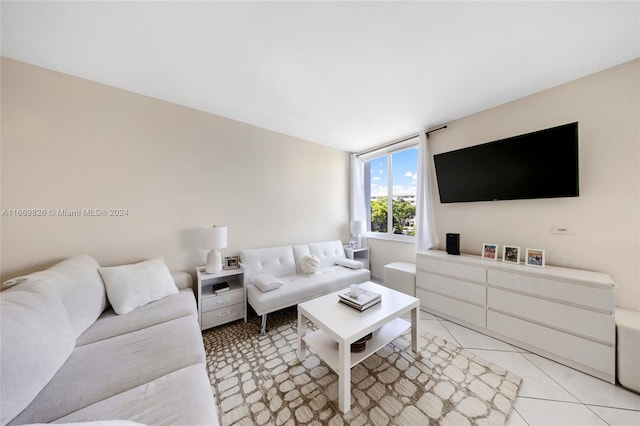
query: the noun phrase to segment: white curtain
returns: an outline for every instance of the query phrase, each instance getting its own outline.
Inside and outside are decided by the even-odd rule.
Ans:
[[[364,224],[366,224],[366,208],[364,190],[364,164],[355,154],[351,154],[350,167],[350,207],[351,221],[359,220]],[[364,230],[366,230],[367,226],[363,226]]]
[[[433,211],[432,195],[431,174],[430,175],[431,164],[425,131],[420,131],[419,136],[418,169],[417,184],[416,211],[416,225],[417,229],[416,236],[416,251],[419,252],[438,247],[439,241],[436,232]]]

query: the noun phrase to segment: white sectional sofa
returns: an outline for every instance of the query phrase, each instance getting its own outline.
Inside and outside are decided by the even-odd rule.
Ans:
[[[217,425],[218,421],[213,395],[206,368],[205,356],[190,275],[181,273],[171,275],[167,269],[163,280],[173,286],[171,294],[121,315],[116,314],[110,306],[99,266],[90,256],[79,256],[62,262],[46,270],[29,275],[1,293],[1,343],[0,424],[67,423],[105,421],[109,424],[129,424],[133,422],[151,425]],[[148,286],[152,292],[158,287],[155,282]]]
[[[240,254],[241,262],[244,268],[248,302],[262,319],[261,334],[266,334],[267,314],[331,292],[370,280],[370,271],[355,262],[351,267],[339,266],[336,262],[345,263],[346,257],[342,243],[338,241],[328,241],[300,245],[242,250]],[[259,274],[270,274],[276,277],[282,282],[282,286],[274,290],[263,292],[253,284],[253,277]],[[303,262],[305,256],[316,256],[319,261],[319,269],[313,273],[303,273]]]

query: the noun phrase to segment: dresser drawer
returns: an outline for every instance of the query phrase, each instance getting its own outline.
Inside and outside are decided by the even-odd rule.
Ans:
[[[554,280],[545,278],[496,270],[488,270],[488,284],[553,299],[611,312],[615,311],[615,292],[611,289],[604,289]]]
[[[240,303],[243,303],[244,295],[244,290],[233,290],[235,291],[230,291],[221,295],[204,297],[202,299],[202,304],[201,308],[202,312],[204,312],[222,308]]]
[[[479,283],[485,283],[486,277],[486,270],[484,267],[480,267],[454,262],[444,261],[436,259],[431,259],[425,256],[419,256],[418,254],[416,261],[417,269],[426,272],[436,273],[437,274]]]
[[[486,327],[486,313],[485,308],[470,304],[461,301],[420,289],[416,289],[416,297],[420,299],[420,305],[429,312],[443,315],[451,319],[457,318],[466,322],[482,328]]]
[[[575,336],[495,312],[488,311],[487,316],[487,328],[501,335],[538,348],[547,353],[561,357],[562,362],[569,360],[602,373],[594,375],[610,381],[615,379],[615,347],[601,344]]]
[[[236,305],[227,306],[221,309],[212,310],[207,312],[202,311],[202,329],[213,327],[219,325],[238,319],[244,318],[244,303],[234,304]]]
[[[472,283],[448,277],[421,271],[417,272],[417,287],[444,295],[449,296],[483,306],[486,304],[486,287],[483,285]]]
[[[488,289],[488,305],[490,310],[497,310],[524,319],[530,320],[556,329],[583,336],[589,336],[589,338],[612,344],[615,342],[615,323],[613,315],[606,314],[527,296],[493,288]]]

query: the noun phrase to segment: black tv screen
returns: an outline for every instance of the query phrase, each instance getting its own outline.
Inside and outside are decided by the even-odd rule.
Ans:
[[[441,203],[568,197],[577,197],[579,192],[578,145],[578,122],[551,128],[435,155],[434,159],[436,175]]]

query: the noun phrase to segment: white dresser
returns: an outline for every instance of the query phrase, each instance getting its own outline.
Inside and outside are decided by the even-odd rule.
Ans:
[[[430,251],[417,254],[416,296],[420,299],[422,307],[429,312],[503,340],[615,384],[615,285],[609,275],[595,272],[550,266],[538,268],[486,260],[478,256],[464,255],[459,256],[449,255],[442,251]]]

